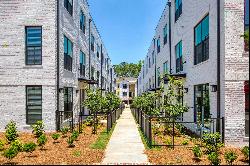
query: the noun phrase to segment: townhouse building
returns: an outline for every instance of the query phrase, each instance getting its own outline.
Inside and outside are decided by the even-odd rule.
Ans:
[[[96,26],[91,16],[87,0],[10,0],[2,0],[0,6],[0,111],[2,115],[0,118],[0,131],[2,131],[8,122],[12,120],[16,122],[19,130],[30,130],[32,125],[38,120],[43,120],[46,131],[53,131],[60,128],[64,125],[73,125],[77,123],[79,114],[89,114],[88,110],[81,105],[86,97],[86,90],[92,88],[99,88],[105,91],[114,91],[114,74],[110,58]]]
[[[139,95],[145,92],[155,91],[159,88],[161,76],[167,73],[177,79],[182,80],[184,86],[183,103],[189,107],[189,111],[182,115],[182,120],[188,122],[195,122],[192,124],[184,124],[198,134],[198,120],[205,121],[207,119],[217,119],[213,125],[211,121],[204,125],[203,129],[212,132],[211,130],[220,132],[226,144],[241,146],[249,144],[249,50],[242,36],[249,27],[249,0],[173,0],[168,1],[155,30],[155,35],[148,50],[141,72],[138,78],[138,91]],[[165,76],[164,80],[165,88],[167,85],[167,79]]]

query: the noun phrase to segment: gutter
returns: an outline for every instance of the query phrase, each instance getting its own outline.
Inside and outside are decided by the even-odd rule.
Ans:
[[[103,95],[103,90],[102,92],[103,86],[102,78],[103,76],[103,57],[102,48],[103,50],[102,46],[103,47],[101,43],[101,95],[102,93]]]
[[[91,21],[93,20],[89,19],[89,79],[91,79]],[[89,90],[91,86],[89,83]]]
[[[220,109],[221,101],[220,93],[221,87],[220,89],[221,81],[220,74],[221,71],[220,67],[221,69],[220,61],[221,63],[220,54],[220,49],[221,51],[220,47],[221,45],[220,43],[221,39],[220,34],[221,27],[219,26],[221,25],[220,18],[220,0],[217,0],[217,118],[221,118],[221,107]],[[218,133],[220,131],[220,127],[221,127],[220,123],[218,123],[217,122],[216,129]]]
[[[56,93],[57,102],[56,117],[56,130],[59,130],[60,126],[59,125],[59,87],[60,89],[59,84],[60,83],[59,80],[60,75],[59,70],[59,61],[60,51],[59,53],[60,49],[60,42],[59,44],[60,39],[59,39],[60,34],[59,29],[60,31],[60,23],[59,19],[60,21],[59,10],[60,4],[60,0],[57,0],[57,12],[56,16],[57,20],[57,39],[56,37],[57,43],[57,53],[56,57],[57,65],[57,73],[56,80],[57,78]]]
[[[172,74],[172,59],[171,54],[172,56],[172,52],[171,45],[172,47],[171,39],[172,35],[171,37],[171,30],[172,32],[171,25],[171,1],[168,1],[167,5],[169,6],[169,44],[170,58],[170,74]]]

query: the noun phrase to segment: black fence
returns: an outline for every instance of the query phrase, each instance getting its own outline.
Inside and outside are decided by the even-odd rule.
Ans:
[[[69,126],[71,131],[73,131],[74,126],[74,122],[73,111],[56,111],[56,123],[57,127],[56,125],[57,130],[61,130],[64,126]],[[65,123],[62,123],[63,122]]]
[[[211,118],[202,124],[197,124],[197,122],[193,122],[183,121],[182,117],[178,119],[174,118],[175,117],[157,116],[150,116],[148,115],[143,111],[136,109],[132,109],[132,113],[136,120],[139,125],[140,128],[147,140],[150,147],[162,146],[166,146],[174,148],[174,147],[181,146],[190,147],[187,145],[185,145],[179,142],[179,138],[176,130],[182,134],[189,136],[191,137],[189,138],[195,138],[199,140],[201,139],[204,133],[215,133],[216,131],[216,127],[219,123],[221,127],[220,130],[221,135],[222,133],[222,137],[221,141],[224,142],[224,117],[222,118]],[[157,130],[154,129],[159,128],[161,127],[169,129],[165,132],[168,132],[168,141],[158,141],[159,136]]]

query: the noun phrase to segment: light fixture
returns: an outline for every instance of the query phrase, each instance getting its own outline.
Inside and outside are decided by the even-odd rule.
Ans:
[[[76,88],[76,94],[79,92],[78,88],[77,90]]]
[[[184,88],[184,93],[188,93],[188,88]]]
[[[217,92],[217,85],[210,85],[211,87],[211,92]]]
[[[64,88],[59,88],[59,93],[63,93],[64,92]]]

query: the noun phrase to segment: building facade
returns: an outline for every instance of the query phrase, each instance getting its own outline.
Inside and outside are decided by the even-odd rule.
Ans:
[[[172,0],[167,3],[155,31],[155,35],[148,50],[141,72],[138,78],[138,91],[139,95],[145,92],[159,88],[161,76],[167,73],[183,81],[185,91],[183,99],[184,103],[189,107],[189,111],[183,115],[183,120],[197,122],[202,111],[204,111],[204,118],[225,118],[224,122],[220,121],[216,127],[223,135],[226,144],[241,146],[249,143],[249,65],[249,52],[242,36],[249,27],[249,0],[202,0],[187,0],[183,1],[179,0]],[[187,126],[196,132],[197,128],[196,124]]]
[[[89,11],[89,6],[87,0],[49,0],[45,1],[41,0],[36,1],[30,0],[12,0],[14,1],[2,0],[0,6],[0,74],[0,112],[4,115],[0,117],[0,131],[4,129],[5,125],[11,120],[16,122],[19,130],[31,130],[30,125],[39,120],[43,120],[47,131],[53,131],[60,128],[64,124],[76,124],[78,119],[79,111],[84,114],[88,114],[88,110],[82,106],[82,102],[86,97],[86,90],[90,88],[99,88],[105,91],[113,91],[115,86],[114,81],[114,74],[110,59],[106,49]]]
[[[116,80],[116,88],[115,90],[118,97],[126,104],[131,104],[133,99],[133,98],[137,96],[137,80],[136,78],[126,77],[118,77]]]

